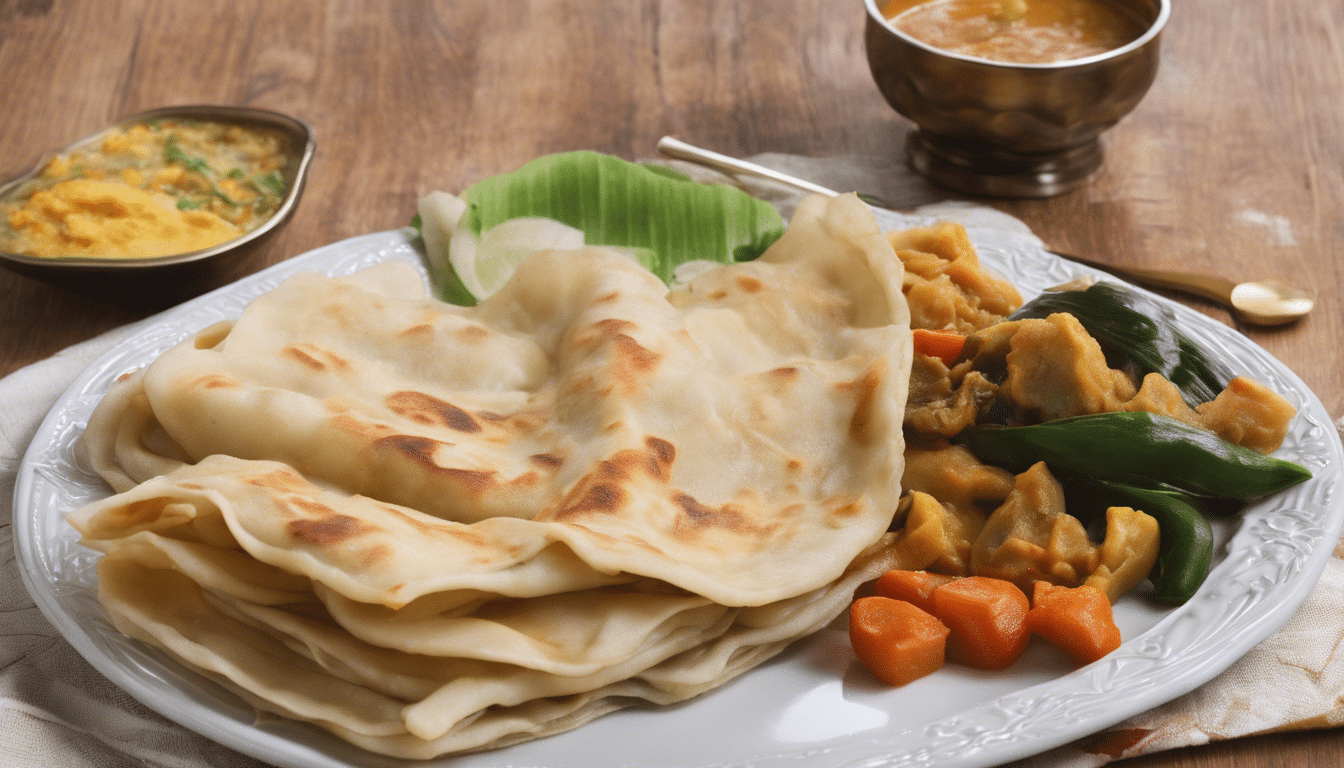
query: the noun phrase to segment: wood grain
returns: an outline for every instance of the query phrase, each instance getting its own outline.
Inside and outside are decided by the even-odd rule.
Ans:
[[[655,140],[666,133],[740,157],[764,152],[876,156],[900,162],[907,125],[878,96],[863,59],[861,3],[824,0],[753,3],[730,0],[553,0],[549,2],[296,0],[187,2],[183,0],[0,0],[0,179],[20,174],[37,158],[130,113],[162,105],[208,102],[255,105],[301,116],[315,126],[319,147],[306,193],[292,221],[242,268],[248,272],[344,237],[406,225],[419,196],[432,189],[454,190],[548,152],[586,147],[631,158],[653,156]],[[1315,288],[1320,308],[1303,322],[1276,330],[1240,328],[1302,377],[1336,418],[1344,414],[1341,291],[1344,286],[1344,2],[1312,0],[1178,0],[1164,39],[1163,68],[1144,103],[1105,137],[1106,165],[1083,189],[1045,201],[987,201],[1023,219],[1056,248],[1139,264],[1282,278]],[[0,271],[0,375],[145,314]],[[1132,766],[1343,766],[1344,732],[1258,737],[1133,760]],[[1233,322],[1227,313],[1207,303],[1182,299],[1220,321]],[[929,198],[955,196],[928,187]]]

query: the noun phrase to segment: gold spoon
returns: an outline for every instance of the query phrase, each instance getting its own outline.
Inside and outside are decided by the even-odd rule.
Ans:
[[[1215,301],[1233,310],[1240,319],[1249,324],[1271,326],[1287,324],[1307,315],[1314,308],[1314,299],[1307,291],[1273,280],[1262,280],[1239,283],[1218,275],[1143,268],[1110,264],[1051,250],[1054,255],[1113,273],[1147,285],[1181,291]],[[695,163],[729,174],[742,173],[774,181],[805,191],[834,197],[841,193],[808,181],[756,164],[691,145],[666,135],[657,143],[657,149],[667,156]],[[879,198],[859,192],[859,197],[874,207],[893,208]]]
[[[1314,300],[1306,291],[1275,280],[1259,280],[1238,283],[1228,278],[1218,275],[1114,265],[1077,256],[1050,251],[1060,257],[1091,266],[1154,287],[1173,289],[1212,300],[1231,309],[1243,322],[1261,326],[1279,326],[1298,320],[1314,308]]]

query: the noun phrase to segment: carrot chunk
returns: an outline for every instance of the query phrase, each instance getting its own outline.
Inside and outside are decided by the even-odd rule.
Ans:
[[[1071,588],[1038,581],[1033,586],[1032,607],[1028,613],[1027,623],[1031,632],[1068,653],[1082,663],[1089,663],[1103,657],[1120,646],[1122,640],[1120,631],[1115,622],[1111,604],[1105,593],[1095,587],[1085,586]]]
[[[985,670],[1006,669],[1026,651],[1031,635],[1025,623],[1030,604],[1025,594],[1011,582],[987,577],[973,576],[954,580],[933,590],[934,615],[949,628],[947,659]]]
[[[873,590],[878,595],[908,602],[929,613],[934,613],[932,595],[935,589],[953,580],[955,577],[923,571],[901,570],[891,570],[881,575],[874,583]]]
[[[934,672],[943,666],[948,629],[938,619],[907,602],[880,596],[871,596],[856,599],[850,608],[849,631],[852,646],[858,659],[880,680],[894,686],[901,686]]]
[[[913,329],[913,351],[932,357],[938,358],[950,367],[962,353],[966,338],[964,334],[953,331],[940,331],[925,329]]]

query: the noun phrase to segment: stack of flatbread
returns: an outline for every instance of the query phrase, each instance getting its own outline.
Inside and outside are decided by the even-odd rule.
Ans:
[[[119,631],[150,644],[269,712],[317,724],[370,751],[413,759],[494,747],[570,729],[619,706],[678,702],[720,685],[842,614],[857,586],[894,564],[885,546],[903,469],[902,419],[912,352],[902,268],[865,204],[851,197],[807,199],[780,240],[759,260],[713,269],[672,290],[624,254],[599,248],[532,254],[499,293],[470,309],[429,299],[416,269],[391,262],[345,278],[298,275],[254,302],[237,321],[207,328],[119,382],[92,416],[81,445],[84,458],[117,492],[69,517],[86,545],[100,550],[100,600]]]

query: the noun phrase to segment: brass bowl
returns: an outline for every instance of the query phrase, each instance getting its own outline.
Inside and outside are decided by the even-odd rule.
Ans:
[[[156,109],[130,116],[61,150],[67,153],[100,142],[110,132],[153,119],[184,118],[272,130],[283,137],[286,164],[279,171],[286,184],[286,196],[274,214],[259,227],[239,237],[205,249],[164,256],[140,259],[42,258],[0,251],[0,264],[18,274],[116,304],[150,307],[174,304],[239,276],[231,271],[243,257],[251,253],[290,218],[301,195],[315,147],[313,131],[306,121],[270,110],[226,105],[184,105]],[[48,155],[37,162],[29,172],[0,186],[0,198],[41,173],[53,155]]]
[[[912,168],[935,183],[954,190],[983,196],[1040,198],[1056,195],[1080,186],[1102,163],[1100,135],[1132,110],[1147,92],[1158,71],[1160,36],[1171,12],[1171,0],[1118,0],[1148,24],[1145,33],[1127,45],[1094,56],[1051,63],[1006,63],[952,53],[927,45],[893,28],[881,13],[879,0],[865,0],[867,15],[865,34],[866,54],[875,83],[889,104],[918,127],[907,138],[906,151]]]

